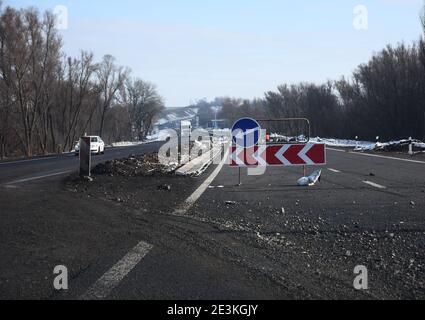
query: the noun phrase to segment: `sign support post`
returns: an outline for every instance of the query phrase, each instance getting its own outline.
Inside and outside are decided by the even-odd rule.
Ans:
[[[261,137],[261,128],[259,124],[256,120],[249,118],[242,118],[235,123],[232,128],[232,144],[236,146],[237,149],[242,151],[245,155],[246,150],[253,148],[258,145]],[[242,186],[241,175],[241,168],[239,165],[239,181],[238,186]]]
[[[241,178],[241,169],[239,166],[239,181],[238,186],[241,186],[242,185]]]
[[[90,174],[91,168],[91,138],[89,137],[82,137],[80,140],[80,168],[79,173],[80,177],[90,177],[91,173]]]

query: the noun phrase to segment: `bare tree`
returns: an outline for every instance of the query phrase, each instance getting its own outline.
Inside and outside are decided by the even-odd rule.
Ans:
[[[421,22],[423,30],[423,34],[420,40],[419,45],[420,51],[420,55],[421,61],[424,67],[425,67],[425,4],[423,9],[421,17]]]
[[[0,11],[2,18],[0,22],[0,157],[3,158],[6,156],[7,143],[7,139],[9,135],[10,128],[9,124],[9,120],[12,107],[12,102],[11,83],[10,79],[12,71],[11,70],[11,66],[8,62],[7,37],[6,33],[8,28],[6,19],[3,13],[2,7],[2,3],[0,1]]]
[[[34,134],[37,133],[40,138],[46,131],[41,132],[43,124],[42,123],[50,105],[49,87],[54,79],[52,75],[61,47],[61,40],[54,28],[54,16],[46,12],[43,19],[40,19],[38,12],[33,9],[18,11],[8,7],[2,15],[2,32],[1,39],[3,60],[1,64],[3,79],[3,86],[7,87],[8,100],[13,102],[13,108],[17,108],[19,116],[19,125],[13,128],[20,140],[24,153],[28,156],[33,155],[34,141]],[[44,152],[43,140],[39,139],[41,146]]]
[[[63,121],[63,128],[65,129],[64,146],[63,144],[64,149],[71,149],[76,138],[77,134],[81,134],[77,130],[78,123],[82,112],[86,112],[91,113],[92,106],[85,104],[85,102],[93,86],[91,80],[94,73],[97,67],[93,62],[93,55],[94,54],[82,51],[79,59],[67,58],[67,67],[68,75],[65,88],[67,92],[63,111],[62,119],[67,119],[67,121]],[[85,111],[83,108],[89,109]]]
[[[117,67],[115,62],[115,58],[110,55],[105,55],[102,61],[99,65],[97,70],[98,82],[99,87],[102,95],[103,103],[100,111],[101,113],[101,118],[100,122],[99,135],[102,136],[104,128],[105,118],[108,111],[111,107],[116,98],[117,94],[124,84],[130,73],[129,69],[122,67]]]
[[[78,136],[88,131],[98,131],[115,139],[130,135],[131,124],[129,110],[126,105],[118,104],[117,96],[130,73],[129,69],[117,66],[114,58],[108,54],[98,65],[93,60],[93,54],[82,51],[78,58],[67,57],[61,52],[62,42],[55,28],[55,16],[47,11],[42,15],[34,8],[17,10],[10,7],[3,8],[0,1],[0,157],[4,157],[8,154],[31,156],[33,154],[46,153],[70,150]],[[136,106],[143,109],[143,118],[135,108],[132,109],[134,122],[145,126],[149,130],[158,108],[162,107],[162,102],[153,85],[141,82],[140,98]],[[115,108],[109,118],[107,112]]]
[[[153,121],[158,114],[162,112],[164,106],[162,98],[157,91],[155,85],[140,79],[127,79],[126,84],[121,93],[121,98],[124,105],[128,110],[131,126],[131,130],[132,140],[137,135],[138,140],[143,140],[152,128]]]
[[[68,58],[61,52],[62,42],[55,28],[55,17],[50,13],[40,14],[36,9],[25,9],[17,10],[10,7],[3,8],[0,1],[0,157],[12,155],[30,155],[59,151],[70,150],[78,136],[87,132],[97,131],[111,142],[117,139],[144,139],[151,130],[154,122],[164,108],[164,103],[155,86],[140,79],[129,79],[130,69],[117,66],[115,59],[107,54],[99,64],[94,63],[93,54],[82,51],[78,58]],[[201,101],[195,105],[199,109],[202,123],[207,124],[215,114],[210,110],[212,106],[221,105],[220,118],[228,119],[230,124],[239,117],[250,116],[255,118],[306,117],[311,118],[313,134],[331,136],[372,138],[378,135],[385,139],[413,137],[425,137],[425,6],[420,18],[424,34],[416,44],[389,46],[374,55],[372,59],[355,70],[350,78],[326,84],[301,83],[294,85],[281,85],[274,91],[266,92],[264,99],[248,100],[233,98],[218,98],[214,101]]]
[[[38,117],[37,121],[35,123],[35,128],[38,138],[38,142],[41,152],[45,154],[49,151],[48,140],[49,142],[49,133],[51,122],[51,110],[53,107],[53,93],[57,82],[56,79],[56,69],[60,59],[62,43],[61,39],[57,33],[55,27],[55,16],[49,12],[45,12],[41,27],[44,41],[40,56],[41,62],[39,73],[39,86],[36,87],[35,100],[39,105],[37,109]],[[33,64],[38,63],[34,59]]]
[[[424,6],[422,11],[421,20],[423,30],[423,34],[419,42],[419,55],[423,68],[424,71],[425,69],[425,3],[424,1]],[[423,137],[425,140],[425,101],[423,101],[423,105],[422,114],[419,115],[419,119],[422,119],[424,132],[423,133]],[[422,78],[423,82],[422,89],[423,87],[423,96],[425,96],[425,73],[424,73]]]

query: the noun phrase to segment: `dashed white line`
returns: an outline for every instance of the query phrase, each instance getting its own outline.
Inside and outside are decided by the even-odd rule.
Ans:
[[[373,187],[380,189],[386,189],[386,187],[373,182],[368,181],[364,181],[362,182]]]
[[[83,300],[98,300],[107,298],[115,287],[116,288],[119,284],[134,267],[152,250],[153,246],[147,243],[142,241],[114,266],[99,279],[85,294],[79,298]],[[227,160],[228,152],[226,152],[223,160],[213,172],[205,181],[185,202],[185,208],[175,210],[175,214],[184,214],[202,195],[210,186],[222,169]]]
[[[329,168],[327,169],[330,171],[336,173],[341,173],[341,171],[335,169]]]
[[[100,278],[85,294],[80,297],[81,300],[99,300],[107,298],[110,294],[135,266],[152,250],[153,246],[147,243],[142,241]]]
[[[326,147],[326,150],[329,150],[343,153],[347,153],[347,151],[346,150],[336,149],[330,147]]]
[[[218,175],[222,169],[227,160],[228,155],[228,151],[227,151],[223,159],[216,169],[214,171],[202,184],[186,201],[186,205],[189,206],[193,205],[202,195],[209,187]],[[179,210],[180,212],[181,214],[181,210]]]

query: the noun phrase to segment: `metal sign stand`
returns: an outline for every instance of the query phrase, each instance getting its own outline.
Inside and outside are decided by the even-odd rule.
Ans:
[[[232,130],[232,143],[234,143],[245,150],[248,148],[253,147],[259,143],[261,131],[261,127],[257,121],[253,119],[249,118],[243,118],[234,123]],[[242,175],[240,166],[238,171],[239,181],[237,186],[242,186],[241,175]],[[248,133],[251,139],[247,138]]]
[[[241,186],[242,185],[241,178],[241,167],[239,167],[239,182],[237,186]]]

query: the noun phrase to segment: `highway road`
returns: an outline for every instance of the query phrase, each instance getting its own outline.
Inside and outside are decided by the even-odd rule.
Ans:
[[[0,162],[0,184],[5,184],[14,185],[26,182],[34,181],[51,177],[62,176],[78,171],[79,159],[74,153],[65,154],[42,157],[38,157],[29,159],[4,161]],[[94,166],[99,163],[114,159],[126,157],[132,154],[146,153],[159,150],[159,146],[163,144],[162,142],[156,142],[137,146],[111,148],[107,148],[104,155],[92,155],[92,165]]]
[[[2,220],[0,238],[0,298],[79,299],[425,299],[425,164],[422,160],[396,159],[390,157],[348,153],[333,149],[328,151],[328,164],[323,169],[322,181],[314,187],[297,187],[296,182],[302,175],[302,168],[270,168],[261,176],[243,176],[243,186],[237,186],[239,171],[224,164],[212,167],[200,178],[158,177],[135,179],[97,176],[92,184],[75,184],[61,175],[14,184],[10,182],[75,168],[76,160],[70,157],[0,165]],[[69,290],[59,292],[53,288],[53,267],[60,264],[68,267],[70,273]],[[368,290],[357,291],[353,286],[355,266],[364,265],[368,271]],[[156,149],[159,145],[149,145],[131,149],[115,150],[104,157],[122,156],[130,153],[143,153]],[[170,192],[158,191],[157,186],[166,183],[172,187]]]

